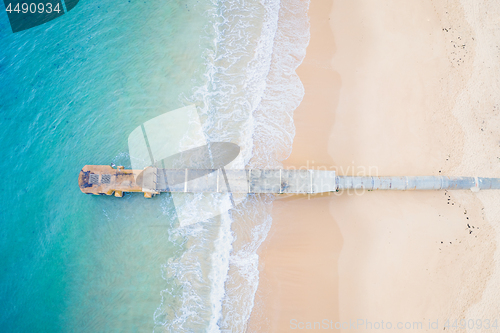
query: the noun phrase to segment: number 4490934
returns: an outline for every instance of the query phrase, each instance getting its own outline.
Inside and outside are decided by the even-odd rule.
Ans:
[[[23,3],[20,7],[20,5],[21,4],[17,3],[13,10],[12,8],[12,4],[10,2],[6,8],[6,11],[9,13],[15,12],[20,13],[28,13],[28,12],[33,14],[38,12],[39,13],[52,13],[53,11],[59,13],[61,10],[58,3],[53,7],[52,3],[46,3],[45,5],[42,3],[30,3],[28,6],[28,3]]]

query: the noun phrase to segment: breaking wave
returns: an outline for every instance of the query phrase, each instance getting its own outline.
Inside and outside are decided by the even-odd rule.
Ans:
[[[308,1],[292,0],[274,0],[248,1],[230,0],[214,1],[206,14],[211,20],[202,35],[203,43],[210,45],[204,52],[205,61],[204,82],[198,84],[190,97],[184,98],[186,103],[196,104],[207,140],[214,142],[233,142],[241,147],[241,159],[232,168],[281,168],[281,162],[290,155],[295,131],[292,114],[303,98],[304,89],[295,71],[304,58],[309,40]],[[254,305],[254,299],[259,280],[257,249],[265,239],[272,223],[271,214],[273,195],[248,195],[243,202],[233,209],[209,220],[187,226],[173,228],[170,234],[170,241],[178,244],[179,250],[164,266],[163,277],[170,287],[162,291],[162,302],[155,313],[155,331],[189,332],[196,331],[221,332],[244,332]],[[166,195],[164,199],[165,214],[175,214],[168,210],[172,199]]]

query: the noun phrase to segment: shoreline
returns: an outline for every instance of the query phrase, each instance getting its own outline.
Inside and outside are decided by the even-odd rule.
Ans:
[[[321,317],[338,319],[338,272],[335,265],[325,265],[324,262],[337,263],[343,242],[338,226],[329,211],[330,195],[296,196],[274,200],[272,214],[273,222],[267,238],[259,250],[259,284],[255,299],[255,305],[250,318],[247,331],[252,332],[276,332],[285,331],[291,319],[300,319],[306,317]],[[336,107],[337,100],[332,97],[332,91],[338,98],[341,84],[339,75],[332,67],[331,60],[336,48],[329,22],[329,17],[333,1],[311,2],[309,6],[310,32],[311,36],[305,58],[296,71],[305,89],[305,96],[293,115],[296,132],[291,155],[283,163],[283,168],[319,165],[335,165],[334,160],[328,153],[327,144],[336,115],[331,111]],[[323,87],[333,87],[330,91]],[[303,221],[308,221],[306,228]]]
[[[470,93],[470,84],[477,67],[476,54],[481,53],[477,31],[467,24],[468,6],[455,1],[442,5],[429,0],[418,4],[395,4],[390,1],[371,2],[366,0],[311,3],[309,9],[311,39],[303,62],[296,71],[305,87],[304,99],[294,114],[296,134],[291,155],[283,164],[285,168],[309,165],[338,167],[340,175],[350,169],[376,167],[371,175],[441,175],[488,176],[499,172],[492,157],[493,140],[486,141],[490,148],[481,150],[482,168],[478,167],[471,147],[479,143],[480,129],[466,125],[477,119],[479,111],[470,109],[459,97]],[[466,317],[467,313],[486,311],[479,303],[494,271],[496,245],[494,228],[485,216],[498,222],[494,203],[498,195],[490,192],[477,195],[466,191],[392,192],[377,191],[357,196],[345,195],[301,196],[278,199],[273,204],[273,223],[267,238],[259,250],[260,281],[247,331],[289,332],[291,320],[311,322],[327,319],[334,322],[370,318],[374,321],[422,321]],[[490,115],[486,120],[498,125],[498,119]]]

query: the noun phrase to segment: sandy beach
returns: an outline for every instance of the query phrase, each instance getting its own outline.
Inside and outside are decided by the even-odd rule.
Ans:
[[[435,1],[407,2],[383,0],[323,1],[311,1],[309,12],[311,38],[304,61],[297,70],[305,89],[304,99],[294,114],[296,133],[291,154],[283,166],[335,169],[341,175],[449,175],[500,177],[500,140],[499,53],[500,34],[495,30],[500,16],[500,6],[468,1]],[[368,323],[422,323],[412,327],[413,331],[432,331],[436,322],[443,331],[446,320],[497,320],[499,275],[497,242],[500,225],[499,193],[494,191],[475,194],[468,191],[374,192],[280,198],[274,202],[272,229],[260,249],[260,282],[248,328],[248,332],[286,332],[307,327],[307,323],[321,323],[319,330],[338,323],[358,323],[336,331],[365,332],[372,330]],[[451,331],[465,331],[459,327]]]

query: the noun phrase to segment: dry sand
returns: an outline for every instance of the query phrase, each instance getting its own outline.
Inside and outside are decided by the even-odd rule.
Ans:
[[[291,155],[284,167],[301,166],[335,168],[340,174],[365,173],[370,170],[373,175],[435,175],[500,176],[500,61],[499,6],[478,1],[459,1],[320,0],[311,2],[309,11],[311,39],[304,62],[297,71],[305,87],[305,97],[293,116],[297,131]],[[496,248],[500,219],[498,190],[476,194],[467,191],[379,192],[308,197],[300,196],[277,200],[274,204],[272,228],[260,251],[260,282],[255,305],[248,327],[249,332],[288,332],[300,322],[342,322],[368,320],[374,323],[422,322],[422,328],[412,331],[426,331],[429,321],[438,321],[441,332],[446,319],[495,319],[499,310],[500,256]],[[341,331],[363,332],[370,331],[365,325]]]

